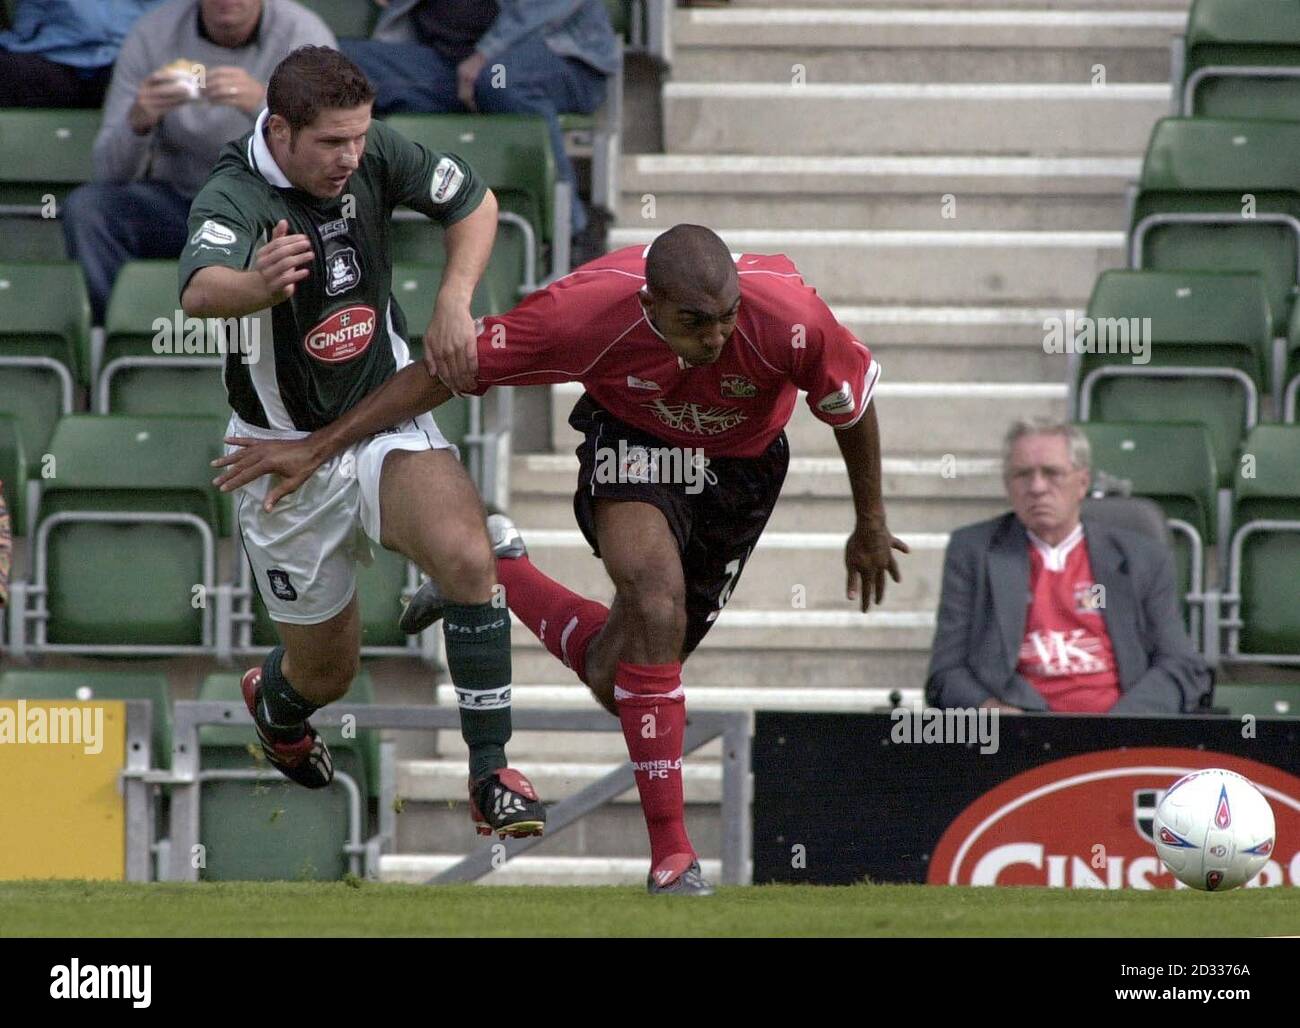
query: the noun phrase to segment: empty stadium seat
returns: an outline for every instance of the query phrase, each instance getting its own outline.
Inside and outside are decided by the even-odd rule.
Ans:
[[[252,725],[235,727],[205,726],[200,728],[200,775],[204,777],[200,802],[200,839],[205,848],[206,865],[199,875],[206,880],[328,880],[341,878],[349,869],[347,846],[351,797],[341,778],[347,774],[356,784],[359,794],[360,843],[368,837],[369,798],[376,794],[379,779],[378,732],[358,730],[353,738],[345,738],[341,729],[324,729],[321,733],[333,756],[337,782],[325,790],[307,790],[277,775],[270,781],[222,780],[212,774],[271,770],[260,753]],[[208,675],[199,691],[199,700],[243,703],[237,672]],[[360,672],[342,703],[372,704],[373,686],[367,671]]]
[[[0,163],[0,260],[63,260],[66,256],[61,226],[52,214],[58,214],[68,191],[91,178],[93,145],[101,122],[100,110],[0,108],[0,151],[12,157]],[[51,198],[56,203],[52,210],[47,201]]]
[[[1300,717],[1300,685],[1275,683],[1265,684],[1252,684],[1232,683],[1228,684],[1215,684],[1213,706],[1227,709],[1230,715],[1238,717],[1249,714],[1258,717]]]
[[[1266,392],[1268,357],[1271,351],[1269,308],[1259,275],[1187,272],[1144,272],[1116,270],[1101,274],[1087,308],[1099,335],[1107,319],[1128,329],[1127,335],[1149,335],[1149,363],[1138,364],[1126,353],[1088,353],[1078,357],[1078,416],[1085,421],[1180,423],[1195,419],[1207,425],[1221,485],[1227,488],[1239,442],[1259,418],[1260,395]]]
[[[79,387],[89,384],[90,317],[89,304],[80,267],[70,262],[35,262],[27,263],[0,263],[0,412],[11,414],[17,419],[30,475],[39,475],[39,464],[59,416],[74,411]]]
[[[22,536],[26,530],[25,513],[26,509],[27,469],[21,434],[17,420],[13,415],[0,413],[0,477],[5,503],[10,515],[11,532],[16,536]]]
[[[1300,425],[1259,425],[1250,434],[1243,445],[1243,459],[1234,472],[1232,533],[1228,564],[1228,587],[1224,595],[1227,642],[1223,655],[1228,660],[1300,664],[1300,580]]]
[[[32,577],[26,588],[28,632],[24,644],[35,650],[54,649],[99,653],[159,654],[212,648],[217,538],[229,528],[229,503],[212,489],[210,461],[220,453],[223,421],[203,418],[74,415],[61,419],[50,442],[51,474],[43,479],[39,515],[32,522]]]
[[[1133,495],[1148,498],[1158,504],[1168,519],[1174,536],[1174,557],[1180,588],[1187,601],[1184,606],[1193,639],[1199,641],[1203,610],[1204,550],[1216,539],[1217,503],[1217,472],[1207,429],[1199,423],[1171,424],[1087,422],[1078,426],[1087,434],[1092,450],[1093,475],[1102,472],[1131,483]]]
[[[320,16],[338,39],[357,38],[368,38],[377,19],[379,8],[370,0],[301,0],[302,4]]]
[[[553,245],[560,235],[568,245],[568,208],[556,203],[556,170],[545,122],[541,117],[521,115],[392,115],[387,123],[402,135],[435,151],[454,152],[469,162],[498,198],[502,222],[486,274],[496,295],[512,299],[536,287],[544,245]],[[441,263],[445,259],[439,231],[421,215],[393,224],[393,253],[396,261]]]
[[[202,339],[206,350],[211,329],[206,319],[187,320],[179,308],[177,262],[165,260],[128,261],[115,280],[105,317],[105,340],[102,366],[96,386],[95,408],[101,413],[142,414],[180,414],[225,417],[230,416],[221,370],[224,358],[216,353],[188,354],[180,351]]]
[[[1300,7],[1290,2],[1261,2],[1257,0],[1196,0],[1190,11],[1183,47],[1182,75],[1174,80],[1182,115],[1293,119],[1300,106]]]
[[[0,699],[57,700],[147,700],[152,709],[152,749],[149,766],[156,768],[171,767],[172,739],[172,723],[168,680],[165,674],[121,671],[42,670],[11,670],[0,674]]]
[[[1294,170],[1300,162],[1300,123],[1206,118],[1165,118],[1158,122],[1152,132],[1134,202],[1130,234],[1129,266],[1158,270],[1255,271],[1265,278],[1274,338],[1284,336],[1294,298],[1300,265],[1300,191]]]

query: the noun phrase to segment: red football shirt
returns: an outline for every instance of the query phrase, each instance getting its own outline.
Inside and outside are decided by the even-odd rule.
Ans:
[[[786,256],[741,254],[736,259],[742,299],[734,332],[714,364],[686,367],[647,321],[637,295],[644,283],[646,246],[616,250],[531,295],[510,312],[482,319],[478,337],[478,395],[492,385],[531,385],[579,381],[599,404],[622,420],[670,444],[699,448],[705,455],[751,457],[761,454],[790,420],[799,389],[806,390],[812,414],[835,429],[855,424],[866,410],[880,371],[868,348],[839,323]]]
[[[1054,712],[1107,712],[1120,697],[1118,674],[1081,526],[1074,532],[1054,548],[1030,538],[1030,602],[1017,670],[1037,689]]]

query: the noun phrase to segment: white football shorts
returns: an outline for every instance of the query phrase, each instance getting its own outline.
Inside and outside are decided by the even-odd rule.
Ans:
[[[355,593],[357,561],[369,565],[372,561],[371,543],[380,544],[380,477],[384,459],[390,452],[450,449],[459,457],[458,449],[444,438],[431,415],[425,413],[401,425],[359,441],[321,465],[303,485],[280,500],[268,515],[261,506],[274,478],[265,475],[234,492],[237,523],[256,583],[273,621],[297,624],[318,624],[340,613]],[[226,434],[264,439],[300,439],[309,433],[253,427],[232,414]],[[238,447],[226,446],[227,454]]]

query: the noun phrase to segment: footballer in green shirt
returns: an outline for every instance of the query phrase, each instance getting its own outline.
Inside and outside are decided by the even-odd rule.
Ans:
[[[227,144],[192,206],[180,271],[181,306],[188,317],[217,318],[237,328],[239,346],[226,342],[224,380],[232,412],[227,453],[258,439],[299,439],[339,418],[410,362],[404,314],[391,294],[391,222],[393,209],[404,204],[443,225],[447,258],[433,316],[422,341],[431,366],[452,390],[473,388],[476,341],[469,301],[489,259],[497,223],[497,202],[468,164],[455,154],[431,152],[370,118],[374,91],[358,67],[331,47],[301,47],[282,60],[268,83],[267,105],[250,134]],[[447,657],[470,753],[470,811],[481,834],[540,835],[546,812],[528,778],[506,765],[505,746],[511,734],[510,621],[505,604],[494,603],[495,565],[481,501],[456,452],[427,412],[365,439],[323,463],[295,493],[275,503],[268,502],[269,477],[250,483],[235,493],[239,529],[255,580],[281,640],[262,664],[243,675],[243,693],[268,760],[290,779],[312,788],[325,787],[334,775],[328,750],[308,720],[313,711],[345,695],[359,667],[360,621],[355,591],[357,561],[369,561],[372,541],[411,559],[452,598],[444,623]]]

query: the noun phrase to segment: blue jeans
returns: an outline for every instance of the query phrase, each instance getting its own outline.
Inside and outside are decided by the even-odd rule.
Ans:
[[[102,325],[113,283],[122,265],[131,259],[177,259],[185,245],[188,215],[192,198],[183,195],[164,182],[138,181],[124,184],[89,183],[76,188],[65,201],[62,222],[68,254],[81,264],[87,283],[95,325]]]
[[[603,103],[606,86],[605,76],[576,58],[560,58],[549,49],[540,35],[533,35],[485,65],[476,82],[476,101],[482,113],[538,114],[546,118],[558,174],[570,184],[572,199],[572,231],[577,235],[587,226],[586,210],[578,198],[576,173],[566,154],[558,117],[559,113],[593,113]],[[457,95],[456,66],[434,49],[417,43],[387,43],[370,40],[340,40],[340,49],[362,68],[376,90],[375,113],[382,116],[394,113],[466,113]],[[491,86],[495,65],[504,65],[504,89]]]

